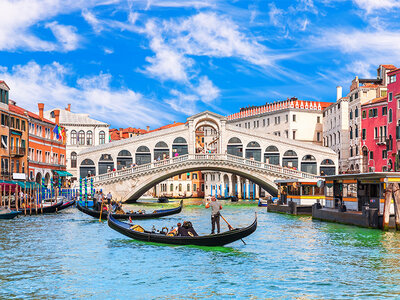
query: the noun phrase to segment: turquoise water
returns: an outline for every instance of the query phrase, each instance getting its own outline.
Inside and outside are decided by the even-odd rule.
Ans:
[[[400,234],[314,221],[307,217],[297,217],[268,213],[265,209],[247,204],[224,206],[223,215],[235,226],[242,226],[252,223],[254,212],[258,212],[259,226],[256,232],[245,239],[246,245],[239,241],[224,247],[213,248],[160,245],[134,241],[110,229],[105,222],[101,223],[73,208],[56,215],[22,217],[9,221],[0,221],[0,298],[57,299],[150,299],[191,299],[206,298],[223,299],[240,298],[263,299],[268,298],[331,299],[400,297]],[[147,220],[139,222],[144,228],[170,226],[180,221],[190,219],[199,233],[210,232],[209,211],[198,205],[193,204],[185,207],[181,214],[157,220]],[[155,209],[152,205],[147,210]]]

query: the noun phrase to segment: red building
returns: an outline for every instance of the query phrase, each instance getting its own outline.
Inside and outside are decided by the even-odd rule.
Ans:
[[[387,93],[388,111],[388,169],[395,171],[400,171],[400,158],[399,160],[400,152],[400,89],[400,69],[398,68],[388,73]]]
[[[369,101],[362,105],[361,106],[361,123],[362,129],[361,133],[362,153],[363,156],[362,167],[363,172],[382,172],[388,170],[387,163],[388,165],[387,156],[387,126],[388,106],[386,97],[380,97]]]
[[[119,130],[115,128],[109,129],[109,131],[110,141],[114,141],[118,140],[125,139],[144,134],[149,132],[149,127],[147,127],[147,130],[136,128],[129,127],[127,128],[119,128]]]

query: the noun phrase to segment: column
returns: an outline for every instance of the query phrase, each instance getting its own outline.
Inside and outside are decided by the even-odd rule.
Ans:
[[[210,196],[213,196],[213,186],[211,183],[210,189],[211,193],[210,192]]]
[[[242,193],[241,184],[241,180],[240,176],[237,176],[237,191],[238,195],[237,196],[239,199],[242,198]]]
[[[246,194],[246,198],[249,199],[250,199],[250,184],[248,179],[247,178],[245,184]]]
[[[236,176],[235,175],[231,175],[229,176],[228,174],[229,182],[229,191],[228,196],[232,196],[236,194],[235,193],[233,185],[232,176]]]
[[[256,185],[256,199],[257,201],[260,197],[260,186]]]

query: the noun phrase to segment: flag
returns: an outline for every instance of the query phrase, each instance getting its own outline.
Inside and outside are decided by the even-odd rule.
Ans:
[[[58,126],[58,139],[61,140],[62,138],[62,130],[60,126]]]
[[[64,146],[66,143],[66,133],[65,128],[62,128],[61,133],[62,138]]]
[[[60,126],[56,125],[53,130],[53,132],[55,135],[58,140],[59,138],[59,127]]]

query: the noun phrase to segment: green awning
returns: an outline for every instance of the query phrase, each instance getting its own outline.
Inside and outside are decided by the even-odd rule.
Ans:
[[[72,174],[66,171],[55,171],[58,175],[62,177],[73,176]]]
[[[15,131],[12,130],[11,133],[12,134],[21,136],[22,134],[22,133]]]

